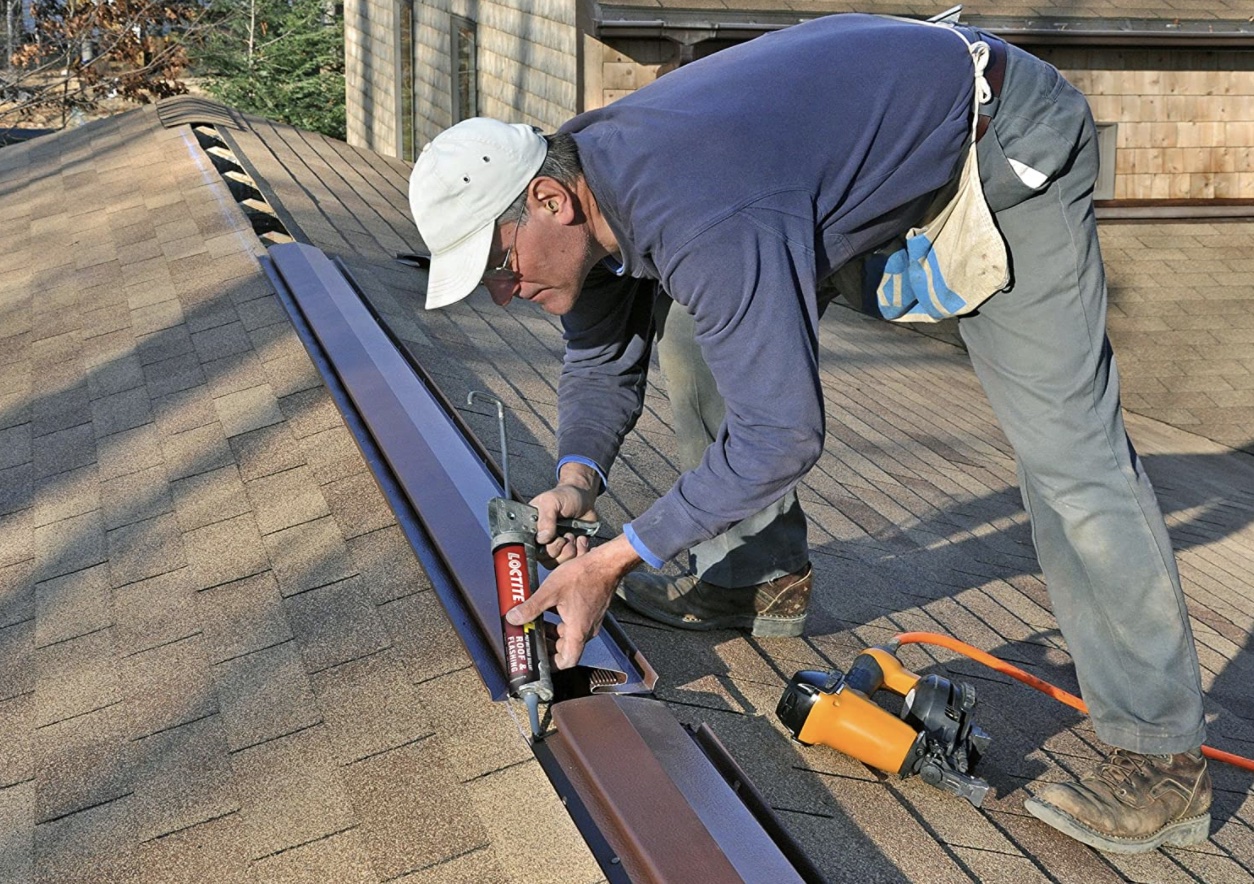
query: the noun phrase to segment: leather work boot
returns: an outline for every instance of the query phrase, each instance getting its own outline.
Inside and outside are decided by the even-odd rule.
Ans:
[[[694,630],[733,628],[749,629],[756,637],[788,637],[801,635],[805,621],[812,584],[812,568],[808,563],[801,571],[752,586],[740,588],[726,588],[707,583],[690,574],[677,577],[634,572],[623,578],[616,594],[632,609],[654,620],[680,628]]]
[[[1147,852],[1164,845],[1183,846],[1204,843],[1209,835],[1212,789],[1206,761],[1200,750],[1170,755],[1143,755],[1116,748],[1111,755],[1075,783],[1051,785],[1025,802],[1025,808],[1037,818],[1068,835],[1101,851],[1124,854]]]

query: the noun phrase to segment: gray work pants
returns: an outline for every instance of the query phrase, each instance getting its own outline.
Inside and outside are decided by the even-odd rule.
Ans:
[[[747,587],[801,570],[809,560],[806,519],[795,493],[791,490],[783,498],[751,517],[746,518],[722,534],[689,550],[689,570],[705,581],[721,587]],[[678,442],[681,469],[687,471],[699,465],[707,447],[712,443],[724,417],[725,405],[695,340],[695,323],[686,309],[660,292],[655,307],[656,350],[665,378]]]
[[[1172,548],[1151,484],[1126,434],[1120,410],[1118,373],[1105,332],[1106,286],[1092,203],[1098,160],[1095,130],[1087,103],[1054,69],[1011,46],[1005,85],[989,131],[977,146],[984,189],[1011,256],[1012,283],[959,325],[981,383],[1015,452],[1022,493],[1054,611],[1074,661],[1081,690],[1100,740],[1139,753],[1174,753],[1197,747],[1205,737],[1199,668]],[[1007,155],[1051,176],[1048,185],[1033,191],[1007,165]]]

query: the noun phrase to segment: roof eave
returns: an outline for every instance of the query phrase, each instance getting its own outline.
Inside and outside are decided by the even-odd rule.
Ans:
[[[968,22],[1017,43],[1101,45],[1112,46],[1217,48],[1221,47],[1254,48],[1254,24],[1249,21],[1195,21],[1140,19],[1032,19],[1024,18],[972,17]]]
[[[1147,19],[1035,18],[968,16],[962,23],[988,30],[1016,43],[1160,47],[1169,46],[1216,48],[1223,47],[1254,48],[1254,22],[1221,20],[1192,21]],[[690,45],[712,39],[731,40],[747,39],[819,16],[767,11],[748,13],[741,11],[722,13],[710,10],[648,9],[599,5],[595,24],[597,36],[621,38],[663,38]]]

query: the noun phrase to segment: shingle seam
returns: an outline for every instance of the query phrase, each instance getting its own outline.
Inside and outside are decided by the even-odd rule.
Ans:
[[[143,574],[136,579],[117,584],[113,589],[118,589],[170,574],[188,567],[186,562],[171,565],[166,569]],[[130,529],[147,522],[152,522],[174,515],[170,510],[149,518],[143,519],[110,529],[106,529],[106,535]],[[112,557],[100,564],[112,564]],[[179,539],[181,544],[182,535],[188,532],[179,532]]]
[[[254,866],[262,861],[314,844],[327,840],[360,828],[359,824],[355,824],[343,828],[297,844],[291,845],[264,855],[252,858],[250,864]]]
[[[311,676],[327,672],[338,667],[361,661],[367,659],[385,651],[393,650],[396,647],[391,642],[382,646],[371,652],[325,666],[317,667],[305,667],[306,674]],[[296,594],[285,598],[295,598]]]
[[[322,590],[348,582],[363,576],[359,570],[354,572],[314,586],[306,587],[296,591],[282,594],[284,599],[293,599],[317,591]],[[280,529],[262,536],[266,539],[278,533],[332,517],[330,516],[321,516],[310,520],[292,525],[288,528]],[[373,651],[353,659],[360,659],[373,655],[379,651]],[[344,661],[324,668],[332,668],[351,661]]]
[[[390,595],[386,601],[377,604],[377,607],[381,607],[410,598],[417,595],[428,592],[433,592],[432,587],[426,586],[404,592],[398,595]],[[348,538],[346,542],[350,543],[365,535],[357,535],[351,538]],[[394,526],[385,526],[388,527],[396,527]]]
[[[119,659],[126,659],[151,651],[167,647],[171,645],[197,637],[203,636],[202,630],[197,630],[191,633],[136,650],[119,655]]]
[[[137,842],[141,845],[154,843],[166,838],[186,832],[199,826],[207,824],[240,813],[240,809],[237,807],[233,809],[199,820],[169,831]]]
[[[41,724],[36,725],[34,729],[37,731],[78,719],[123,704],[124,700],[116,700],[84,711],[78,712],[71,715]]]
[[[432,863],[411,867],[394,876],[381,879],[381,884],[386,884],[391,881],[397,881],[420,872],[428,871],[458,860],[470,855],[491,849],[490,841],[482,844],[443,858]]]
[[[174,731],[186,726],[210,719],[220,714],[220,709],[215,708],[214,710],[206,714],[185,720],[136,737],[130,737],[128,742],[139,742],[147,739]]]
[[[228,579],[212,585],[198,588],[195,592],[200,593],[209,591],[258,576],[262,574],[269,573],[272,569],[267,561],[266,566],[248,574],[237,576],[233,576]]]
[[[29,695],[33,695],[34,691],[32,690],[21,690],[11,695],[5,696],[0,696],[0,703],[4,703]]]
[[[114,628],[114,624],[110,623],[99,627],[69,636],[44,644],[33,645],[36,651],[55,647]],[[93,567],[97,567],[104,562],[99,562],[86,568],[53,577],[43,581],[36,585],[62,579],[63,577],[78,573],[83,570],[88,570]]]
[[[36,827],[60,821],[69,817],[115,803],[132,796],[134,792],[128,791],[112,797],[86,805],[64,813],[49,817],[37,819],[35,823]]]
[[[463,666],[409,682],[412,686],[418,686],[430,683],[439,679],[447,678],[458,673],[470,670],[478,671],[473,663],[469,663]],[[390,604],[401,599],[390,600],[386,604]]]
[[[329,518],[334,518],[334,512],[329,512],[279,527],[267,532],[260,532],[263,539],[272,538],[277,534]],[[246,487],[257,482],[262,482],[273,479],[278,476],[304,468],[308,468],[308,464],[301,464],[296,466],[276,471],[243,482]],[[304,589],[296,593],[289,594],[290,597],[317,589],[323,588],[328,585],[345,580],[358,575],[350,575],[341,579],[317,586]],[[319,490],[323,489],[327,486],[344,479],[336,479],[326,483],[319,483],[315,481],[311,484],[316,484]],[[219,521],[229,521],[227,518]]]
[[[436,731],[432,731],[401,743],[361,755],[343,763],[341,767],[349,767],[358,763],[376,758],[410,746],[418,744],[430,739],[436,735]]]
[[[325,721],[321,718],[313,722],[273,736],[229,750],[227,755],[236,755],[295,735],[325,725]]]
[[[819,812],[806,810],[798,808],[788,807],[773,804],[772,808],[775,812],[792,814],[825,820],[831,820],[835,818],[833,814],[826,814]],[[831,776],[863,782],[866,781],[850,777],[842,777],[837,774],[829,774],[822,772],[816,771],[806,768],[794,767],[793,769],[802,773],[821,773],[826,776]]]
[[[494,769],[482,772],[466,779],[459,781],[464,785],[489,778],[506,771],[536,763],[536,759],[529,755],[526,757]]]
[[[255,648],[218,660],[213,661],[210,665],[215,667],[226,663],[235,661],[248,656],[266,651],[289,644],[295,644],[296,640],[293,636],[264,646]]]
[[[32,427],[32,440],[44,438],[48,436],[81,428],[87,426],[94,426],[94,422],[91,418],[87,420],[67,427],[58,428],[45,433],[35,434]],[[53,475],[57,475],[61,472],[65,472],[68,470],[63,470],[56,473],[48,474],[40,478],[45,478]],[[34,421],[26,422],[33,425]],[[117,432],[125,432],[125,430],[121,430]]]

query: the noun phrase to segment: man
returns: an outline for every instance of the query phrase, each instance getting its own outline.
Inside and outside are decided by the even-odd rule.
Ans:
[[[624,576],[642,561],[656,566],[754,515],[795,487],[821,454],[825,424],[816,346],[824,280],[929,216],[933,195],[957,180],[975,128],[981,189],[1003,238],[1013,277],[973,312],[959,303],[960,328],[976,370],[1014,450],[1042,570],[1099,737],[1114,748],[1080,783],[1049,786],[1027,802],[1032,814],[1103,851],[1134,852],[1206,840],[1211,786],[1200,747],[1204,734],[1199,670],[1172,550],[1152,489],[1123,429],[1113,357],[1105,336],[1105,285],[1091,201],[1098,160],[1094,128],[1085,100],[1049,66],[992,37],[943,26],[848,14],[821,19],[765,36],[682,68],[607,107],[579,115],[548,140],[526,127],[471,119],[427,145],[411,177],[410,198],[419,230],[433,253],[426,306],[452,304],[483,282],[499,305],[521,297],[562,318],[567,348],[559,390],[558,484],[532,501],[541,512],[540,539],[561,564],[510,620],[523,623],[551,607],[561,616],[555,665],[574,666]],[[725,419],[699,464],[612,540],[596,548],[555,536],[555,518],[590,514],[624,436],[640,413],[655,308],[653,280],[691,317],[700,351],[726,405]],[[804,615],[809,586],[737,598],[734,605],[753,627],[787,634]],[[709,619],[711,604],[706,591],[645,600],[671,618]],[[977,272],[992,249],[967,261]]]

